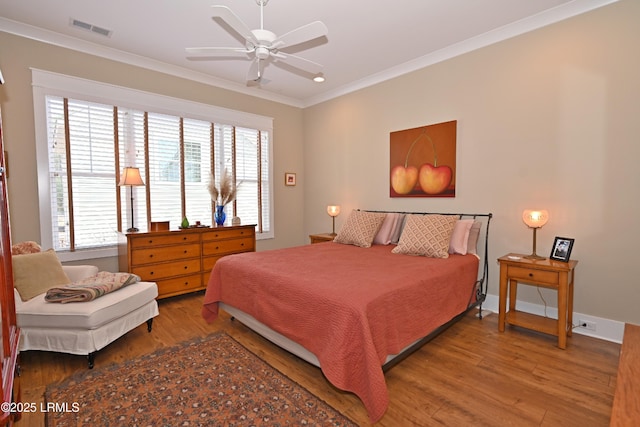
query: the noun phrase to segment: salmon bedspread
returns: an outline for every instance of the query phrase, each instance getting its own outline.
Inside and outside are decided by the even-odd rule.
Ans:
[[[218,316],[218,302],[222,302],[241,310],[288,338],[300,344],[316,356],[327,379],[338,388],[355,393],[363,401],[372,422],[377,422],[384,414],[388,405],[388,394],[382,367],[388,355],[398,354],[405,347],[428,334],[468,308],[469,303],[474,300],[479,261],[475,255],[451,255],[446,260],[390,253],[394,245],[377,245],[367,248],[328,242],[290,248],[230,255],[217,261],[212,271],[205,296],[202,315],[210,323]]]

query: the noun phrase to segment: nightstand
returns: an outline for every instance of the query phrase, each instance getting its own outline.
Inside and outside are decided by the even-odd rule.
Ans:
[[[331,233],[321,233],[319,234],[315,234],[309,235],[310,240],[311,244],[324,242],[333,241],[336,235]]]
[[[504,332],[506,323],[557,336],[559,348],[565,349],[567,337],[572,335],[573,299],[574,289],[574,270],[578,262],[574,260],[567,262],[556,261],[551,259],[535,260],[526,259],[525,255],[510,253],[498,259],[500,267],[499,314],[499,331]],[[522,312],[516,310],[517,284],[525,284],[555,289],[557,292],[558,320]],[[509,294],[509,311],[506,310],[507,291]]]

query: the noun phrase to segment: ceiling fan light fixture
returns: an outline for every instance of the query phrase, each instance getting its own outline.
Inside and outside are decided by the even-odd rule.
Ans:
[[[263,46],[257,46],[255,50],[255,54],[258,59],[263,60],[269,58],[270,52],[268,48]]]
[[[322,65],[293,54],[285,53],[280,50],[292,46],[297,46],[322,37],[326,38],[328,30],[325,24],[320,21],[315,21],[297,28],[279,36],[268,30],[264,29],[263,20],[263,9],[269,0],[255,0],[260,7],[260,28],[251,30],[228,6],[218,5],[211,6],[213,20],[223,21],[229,30],[245,39],[245,49],[240,49],[229,47],[213,47],[185,48],[189,59],[194,59],[198,56],[204,58],[209,58],[246,55],[247,59],[255,61],[248,74],[248,81],[256,81],[256,77],[261,78],[262,72],[256,73],[256,65],[262,61],[269,61],[277,64],[281,61],[292,67],[316,76],[322,71]]]

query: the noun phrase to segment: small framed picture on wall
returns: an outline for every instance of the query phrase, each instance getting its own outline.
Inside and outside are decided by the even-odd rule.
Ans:
[[[554,243],[551,250],[550,259],[559,261],[568,262],[570,258],[570,256],[574,242],[574,238],[555,237]]]
[[[296,184],[296,174],[294,173],[285,173],[285,185],[288,186],[295,186]]]

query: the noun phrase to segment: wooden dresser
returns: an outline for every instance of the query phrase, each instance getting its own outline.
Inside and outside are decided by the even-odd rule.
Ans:
[[[143,280],[156,282],[158,286],[158,299],[206,289],[210,273],[217,260],[224,256],[237,253],[255,251],[255,225],[202,228],[191,228],[186,230],[146,232],[122,233],[119,240],[119,269],[138,275]]]

